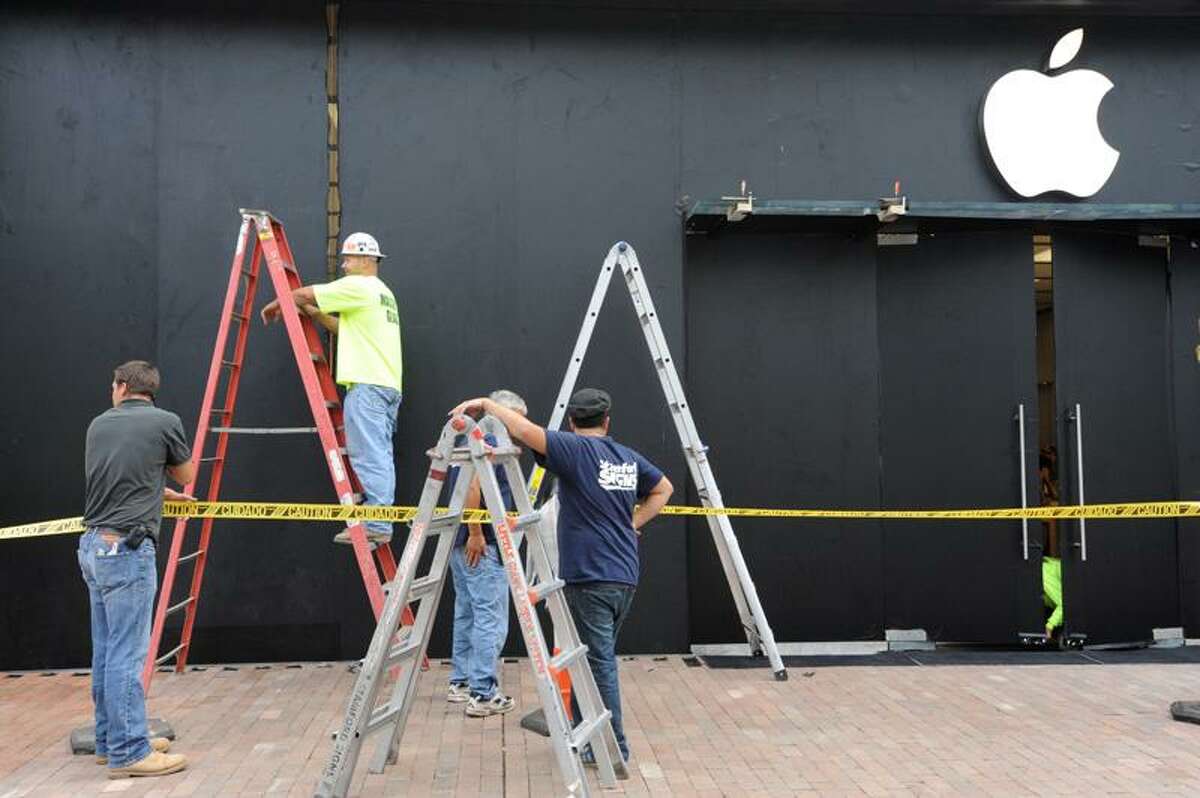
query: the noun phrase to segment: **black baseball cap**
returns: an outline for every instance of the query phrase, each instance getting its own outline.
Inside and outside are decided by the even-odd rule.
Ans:
[[[577,391],[571,396],[567,408],[568,415],[573,419],[593,418],[607,414],[612,404],[610,395],[601,389],[591,388],[584,388]]]

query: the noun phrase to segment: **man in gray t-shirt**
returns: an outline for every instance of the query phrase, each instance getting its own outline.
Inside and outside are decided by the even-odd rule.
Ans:
[[[182,770],[188,762],[182,755],[166,753],[170,743],[164,738],[148,739],[141,671],[148,653],[151,616],[156,585],[156,543],[164,498],[192,499],[165,487],[167,475],[184,486],[195,480],[196,469],[178,416],[153,406],[160,381],[158,371],[146,361],[131,361],[116,368],[112,385],[112,408],[94,419],[87,432],[85,452],[85,527],[76,555],[90,596],[92,648],[92,691],[95,708],[95,750],[97,762],[109,765],[109,778],[164,775]]]

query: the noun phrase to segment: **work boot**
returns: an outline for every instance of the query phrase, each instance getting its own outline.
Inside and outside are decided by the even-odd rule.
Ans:
[[[352,545],[353,542],[350,536],[350,529],[347,527],[333,537],[333,542],[341,544]],[[368,529],[367,534],[367,539],[368,543],[373,550],[376,547],[372,535]],[[390,535],[387,539],[390,541]]]
[[[178,772],[186,768],[187,760],[185,756],[178,754],[172,754],[152,751],[148,756],[128,766],[120,768],[110,768],[108,772],[108,779],[119,779],[133,777],[149,777],[166,775]]]
[[[152,751],[156,752],[165,753],[170,749],[171,742],[168,738],[162,737],[153,737],[149,741]],[[95,759],[96,764],[104,765],[108,763],[108,757],[105,755],[97,755]]]

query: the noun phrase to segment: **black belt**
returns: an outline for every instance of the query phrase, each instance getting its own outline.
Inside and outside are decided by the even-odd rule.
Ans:
[[[131,529],[123,530],[107,527],[96,526],[91,528],[98,532],[102,533],[106,532],[119,535],[123,538],[127,547],[131,550],[136,550],[150,533],[149,527],[144,525],[140,525]]]

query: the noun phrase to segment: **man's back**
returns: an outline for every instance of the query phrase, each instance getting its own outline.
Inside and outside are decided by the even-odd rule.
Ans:
[[[86,490],[84,520],[87,527],[102,527],[125,531],[141,526],[148,527],[152,536],[157,534],[161,516],[166,467],[186,462],[191,456],[179,417],[144,400],[129,399],[95,418],[88,428],[85,453]]]
[[[337,382],[346,385],[361,383],[379,385],[402,391],[402,351],[399,310],[393,293],[379,277],[374,275],[349,275],[332,282],[312,287],[321,312],[339,314],[337,361]]]
[[[632,521],[633,509],[638,500],[648,494],[663,477],[662,472],[639,453],[605,436],[546,431],[546,465],[559,479],[559,576],[568,583],[615,582],[636,586],[639,574],[638,542]]]

